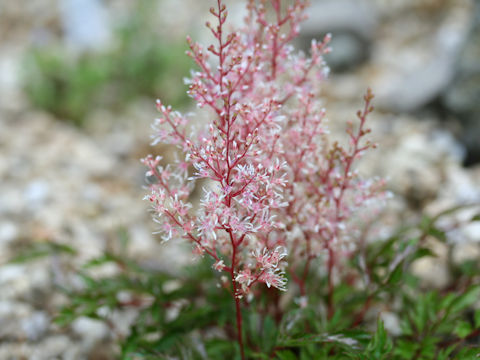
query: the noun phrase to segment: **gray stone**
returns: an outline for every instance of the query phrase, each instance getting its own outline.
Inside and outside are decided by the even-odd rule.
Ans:
[[[324,1],[314,2],[308,12],[309,17],[303,25],[300,40],[302,49],[308,50],[312,37],[321,40],[326,33],[332,33],[333,37],[331,45],[333,51],[326,56],[329,67],[336,71],[348,70],[364,61],[368,56],[373,37],[377,23],[377,18],[375,8],[366,1],[338,0],[330,0]]]
[[[360,0],[329,0],[325,1],[314,1],[308,11],[309,18],[302,24],[302,33],[307,34],[320,34],[337,30],[351,32],[364,39],[372,39],[378,22],[377,16],[375,8],[368,1]]]
[[[10,243],[18,236],[19,232],[19,230],[16,224],[10,221],[3,221],[1,222],[0,223],[0,249],[4,246],[9,244]]]
[[[36,311],[30,316],[26,318],[21,321],[21,326],[26,336],[29,340],[36,341],[45,335],[47,331],[50,324],[50,319],[48,315],[43,311]]]
[[[419,277],[421,281],[422,286],[429,288],[430,287],[441,289],[446,287],[450,283],[451,279],[451,275],[448,269],[447,264],[445,260],[432,257],[425,257],[417,260],[413,262],[411,266],[413,274]]]
[[[66,45],[73,46],[75,50],[94,49],[103,49],[110,43],[112,36],[112,30],[110,27],[110,21],[109,14],[100,0],[61,0],[62,21],[66,36]]]
[[[28,183],[24,193],[25,199],[29,206],[34,209],[38,209],[43,206],[48,199],[50,194],[50,187],[47,181],[40,179]]]
[[[0,323],[3,325],[0,329],[0,340],[3,339],[15,340],[24,337],[25,333],[21,326],[21,321],[22,321],[32,315],[32,310],[29,305],[12,301],[8,301],[0,300]]]
[[[372,72],[374,80],[371,86],[377,91],[377,105],[396,112],[414,112],[436,101],[449,85],[454,77],[458,54],[465,42],[473,20],[471,1],[464,1],[446,2],[442,4],[429,4],[416,1],[403,1],[399,9],[386,2],[382,14],[384,18],[380,30],[372,51]]]
[[[461,127],[460,138],[467,148],[467,154],[466,163],[469,164],[480,162],[480,123],[479,119],[480,109],[480,64],[479,60],[480,56],[480,3],[476,2],[475,21],[462,49],[456,64],[456,72],[455,77],[450,86],[446,89],[441,98],[442,104],[451,114],[459,120]]]
[[[73,322],[71,326],[73,331],[78,335],[82,337],[86,342],[93,344],[105,338],[109,333],[109,329],[107,325],[103,322],[98,320],[91,319],[86,317],[80,317]]]

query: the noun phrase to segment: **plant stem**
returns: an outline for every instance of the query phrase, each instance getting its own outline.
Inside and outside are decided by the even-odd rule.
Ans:
[[[240,303],[240,299],[236,296],[235,297],[236,316],[237,332],[238,341],[241,353],[241,360],[245,360],[244,347],[243,343],[242,326],[242,319]],[[234,287],[235,289],[235,284]]]
[[[244,346],[243,343],[242,320],[241,307],[240,300],[237,295],[237,284],[235,280],[235,276],[234,271],[236,260],[237,245],[235,241],[231,232],[229,232],[232,243],[233,250],[232,255],[232,264],[230,270],[231,279],[232,285],[233,295],[235,303],[236,319],[237,335],[237,339],[240,349],[241,355],[241,359],[245,360]]]
[[[333,279],[333,273],[335,261],[334,256],[334,252],[330,245],[328,247],[329,258],[328,261],[328,310],[327,315],[330,320],[333,316],[335,311],[333,299],[334,288]]]

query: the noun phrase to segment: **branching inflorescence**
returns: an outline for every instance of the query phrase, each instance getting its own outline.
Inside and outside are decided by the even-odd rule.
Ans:
[[[328,143],[328,132],[323,123],[325,112],[319,100],[319,85],[328,72],[322,57],[328,52],[329,34],[319,43],[312,41],[309,57],[295,53],[290,43],[299,33],[299,25],[305,17],[304,11],[308,4],[308,0],[295,0],[288,7],[279,0],[248,1],[245,27],[239,31],[226,31],[227,10],[221,0],[217,0],[216,8],[210,9],[216,24],[206,23],[216,41],[206,49],[188,38],[189,54],[199,67],[188,81],[190,95],[200,108],[208,108],[210,121],[205,130],[187,136],[189,119],[158,100],[157,107],[162,116],[154,122],[154,143],[175,144],[183,154],[182,161],[164,167],[160,165],[161,158],[149,156],[142,160],[148,168],[147,176],[151,181],[149,198],[163,239],[182,237],[190,241],[198,254],[206,254],[214,260],[213,269],[229,275],[236,306],[239,342],[242,349],[240,301],[242,296],[250,294],[258,282],[282,290],[286,289],[286,270],[297,285],[302,296],[306,297],[305,280],[314,259],[323,256],[329,276],[329,287],[333,286],[332,273],[339,257],[346,256],[357,240],[353,213],[371,199],[382,196],[382,182],[361,180],[353,166],[355,159],[375,145],[363,139],[369,132],[365,125],[373,96],[369,90],[365,96],[365,109],[358,113],[359,125],[348,124],[349,145],[345,148],[336,143]],[[207,178],[197,210],[189,201],[195,182]],[[194,169],[194,175],[189,177],[189,167]],[[329,308],[332,313],[333,304],[330,298]]]

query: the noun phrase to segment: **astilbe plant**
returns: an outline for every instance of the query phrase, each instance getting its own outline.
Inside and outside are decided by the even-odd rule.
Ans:
[[[365,123],[371,109],[372,94],[369,90],[364,98],[366,107],[358,113],[358,123],[348,125],[346,146],[331,141],[325,122],[325,111],[319,98],[319,86],[329,71],[322,57],[329,52],[329,34],[321,42],[311,41],[310,58],[302,53],[295,53],[290,43],[298,34],[309,1],[295,0],[287,7],[282,0],[248,1],[245,27],[237,31],[229,31],[226,26],[227,10],[221,0],[217,0],[216,7],[209,9],[216,22],[206,24],[216,41],[206,48],[188,38],[189,54],[198,66],[188,81],[188,93],[201,109],[205,107],[209,121],[204,130],[194,132],[190,125],[193,115],[184,115],[157,101],[157,107],[161,115],[154,123],[153,144],[164,143],[176,145],[181,153],[180,161],[166,166],[161,165],[162,158],[149,156],[142,160],[147,167],[150,192],[148,196],[162,239],[184,238],[191,242],[195,253],[211,257],[214,261],[213,268],[230,278],[222,283],[230,290],[235,303],[237,336],[242,358],[245,359],[242,335],[242,304],[263,291],[260,283],[285,292],[288,275],[299,288],[300,305],[306,306],[308,296],[306,279],[315,259],[322,258],[316,264],[326,269],[328,276],[328,313],[330,318],[334,312],[333,295],[334,273],[355,247],[360,238],[355,213],[375,199],[384,197],[382,181],[362,180],[354,168],[354,163],[365,151],[375,146],[364,137],[370,132]],[[204,185],[199,205],[194,206],[191,201],[192,192],[200,179]],[[190,177],[188,169],[195,169]]]

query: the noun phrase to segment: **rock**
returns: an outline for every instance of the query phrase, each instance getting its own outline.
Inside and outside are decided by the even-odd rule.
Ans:
[[[2,290],[0,293],[0,300],[10,299],[18,295],[26,292],[29,288],[29,279],[25,276],[26,272],[25,266],[21,265],[8,265],[0,267],[0,287]]]
[[[144,257],[154,248],[158,245],[158,243],[153,236],[151,231],[143,226],[131,226],[130,232],[129,253],[137,257]]]
[[[346,32],[337,31],[333,35],[331,44],[332,52],[326,55],[325,58],[330,69],[331,69],[335,72],[339,72],[349,70],[365,61],[369,54],[369,44],[357,36]]]
[[[397,194],[402,194],[409,202],[412,207],[419,207],[427,201],[431,201],[436,197],[439,190],[444,186],[445,176],[449,176],[444,171],[447,164],[458,161],[461,157],[462,151],[456,144],[451,135],[445,132],[435,131],[428,133],[423,132],[418,128],[411,127],[409,132],[401,136],[394,152],[390,154],[386,153],[381,153],[386,166],[383,173],[390,178],[388,182],[390,188]]]
[[[464,263],[467,261],[477,260],[476,261],[480,260],[480,247],[478,243],[467,242],[463,242],[458,244],[454,246],[452,255],[452,259],[455,264],[459,265]],[[477,234],[480,242],[480,234],[477,228]]]
[[[48,182],[42,179],[38,179],[28,183],[24,192],[25,201],[27,202],[29,206],[32,210],[37,211],[44,206],[46,201],[47,201],[50,194],[50,187]]]
[[[108,326],[104,322],[97,320],[92,319],[85,317],[79,317],[72,323],[71,327],[74,333],[80,336],[88,343],[93,345],[94,343],[98,342],[107,337],[110,332]]]
[[[34,289],[47,289],[51,284],[51,280],[48,266],[46,266],[47,262],[41,262],[39,261],[35,263],[19,264],[11,264],[0,267],[0,287],[2,290],[0,293],[0,300],[7,300],[17,298],[32,299]]]
[[[18,235],[19,234],[19,230],[16,224],[12,222],[8,221],[3,221],[1,222],[0,223],[0,249],[5,246],[12,242]]]
[[[66,45],[74,48],[74,50],[81,51],[87,49],[103,49],[111,43],[112,37],[112,30],[110,24],[109,14],[103,3],[97,0],[61,0],[62,22],[65,33],[65,39]]]
[[[36,311],[30,316],[26,318],[21,321],[21,326],[27,338],[32,341],[36,341],[45,335],[47,331],[50,324],[50,319],[48,315],[43,311]]]
[[[447,263],[443,260],[432,257],[423,257],[413,262],[411,266],[412,272],[415,276],[418,276],[423,287],[441,289],[447,287],[451,280],[451,277],[447,267]]]
[[[34,360],[44,360],[58,358],[68,358],[72,359],[72,349],[74,353],[78,353],[78,347],[65,335],[54,335],[47,338],[42,342],[36,346],[30,348],[31,354],[29,359]]]
[[[385,328],[389,334],[393,335],[394,336],[398,336],[402,334],[402,330],[400,324],[400,319],[395,313],[387,311],[381,311],[380,315],[382,320],[383,320]]]
[[[465,42],[473,19],[471,8],[466,0],[446,3],[436,7],[425,7],[421,9],[415,9],[414,4],[407,4],[405,9],[389,9],[387,13],[383,13],[383,22],[380,28],[380,34],[372,50],[372,61],[370,65],[375,73],[372,85],[378,96],[377,105],[395,112],[412,112],[420,109],[430,104],[440,96],[454,78],[457,55]]]
[[[365,39],[370,39],[373,37],[378,20],[375,8],[367,1],[361,0],[356,1],[352,0],[327,0],[325,1],[317,1],[312,4],[308,11],[309,18],[302,24],[302,32],[308,34],[316,34],[328,32],[338,29],[349,32],[356,33],[361,37]]]
[[[121,311],[115,310],[111,315],[111,320],[115,327],[116,334],[122,337],[127,337],[130,333],[130,328],[135,322],[137,318],[139,313],[138,309],[132,308],[127,308]]]
[[[327,0],[329,1],[314,2],[308,12],[309,17],[303,25],[300,40],[301,46],[304,50],[308,51],[312,37],[321,40],[326,33],[332,33],[333,37],[331,45],[333,52],[326,56],[327,64],[335,71],[341,71],[350,69],[367,59],[377,23],[377,18],[375,8],[366,1],[338,0]]]
[[[390,84],[388,90],[385,91],[379,101],[382,106],[397,112],[410,112],[424,106],[436,98],[450,82],[453,76],[453,58],[446,55],[440,55],[429,62],[415,69],[411,72],[402,74]]]
[[[32,309],[29,305],[15,302],[11,301],[0,300],[0,323],[3,325],[0,329],[0,339],[6,339],[11,340],[24,338],[25,334],[20,324],[20,321],[29,317],[32,313]]]
[[[22,62],[22,55],[16,47],[12,46],[8,47],[8,51],[2,51],[0,57],[0,91],[3,95],[0,99],[0,108],[6,111],[17,111],[21,109],[24,101],[24,97],[21,91],[20,67]]]
[[[478,60],[480,57],[480,3],[476,2],[475,21],[456,62],[456,72],[455,77],[449,87],[445,90],[440,99],[442,108],[447,110],[450,114],[458,119],[461,125],[460,138],[467,148],[467,156],[465,162],[468,166],[480,161],[480,123],[478,120],[478,114],[480,114],[480,80],[480,64]]]

